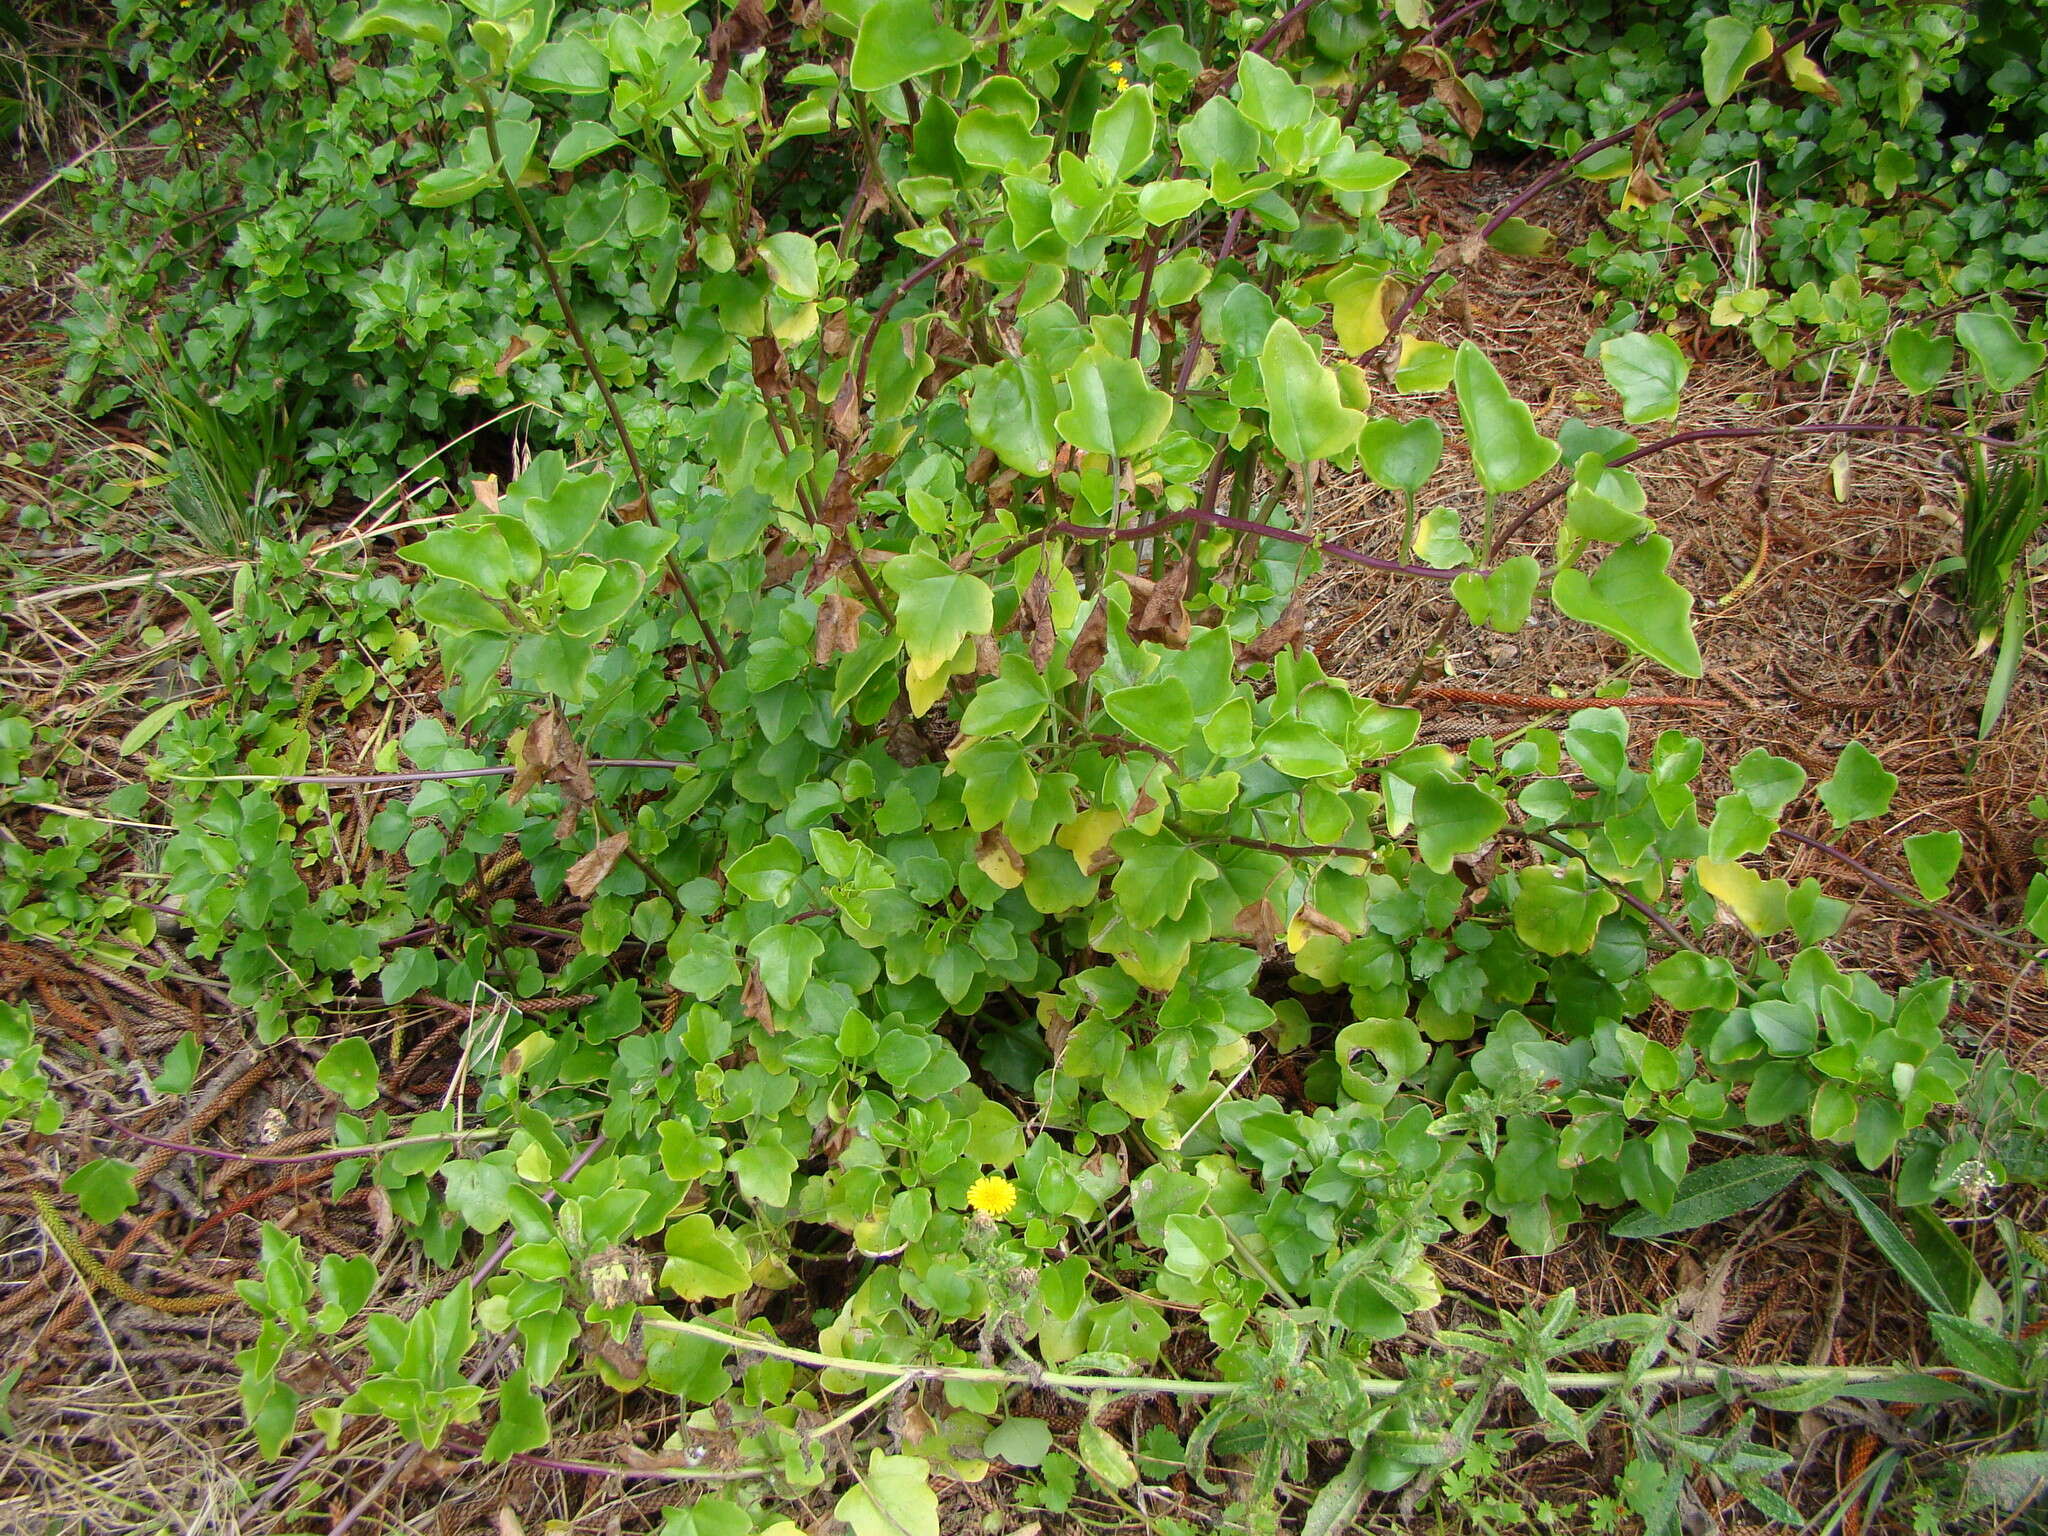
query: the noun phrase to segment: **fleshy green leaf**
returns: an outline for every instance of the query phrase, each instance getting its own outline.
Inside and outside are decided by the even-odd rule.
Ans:
[[[1471,453],[1476,477],[1488,492],[1505,495],[1526,487],[1559,462],[1559,446],[1537,432],[1529,406],[1512,397],[1490,359],[1469,340],[1457,348],[1453,375],[1460,416]]]
[[[1886,353],[1891,370],[1902,386],[1915,397],[1926,395],[1946,377],[1954,362],[1955,344],[1952,339],[1935,335],[1922,325],[1900,325],[1893,330],[1887,342]]]
[[[1750,69],[1771,55],[1772,37],[1768,28],[1723,15],[1706,22],[1701,62],[1706,96],[1711,106],[1718,107],[1732,95]]]
[[[1478,786],[1431,776],[1416,788],[1413,815],[1420,853],[1427,866],[1438,874],[1448,873],[1454,856],[1477,851],[1506,824],[1507,814],[1498,797]]]
[[[115,1221],[135,1204],[137,1197],[134,1181],[136,1169],[125,1161],[109,1158],[97,1158],[77,1168],[62,1181],[61,1189],[78,1200],[81,1209],[90,1221],[103,1225]]]
[[[1444,444],[1442,431],[1431,417],[1418,417],[1405,423],[1384,416],[1367,422],[1360,433],[1358,447],[1363,466],[1374,483],[1386,489],[1410,492],[1420,491],[1440,465]]]
[[[1561,612],[1614,636],[1682,676],[1698,679],[1704,670],[1691,625],[1692,594],[1666,574],[1672,547],[1662,535],[1649,535],[1639,543],[1624,545],[1611,552],[1590,577],[1574,568],[1559,572],[1553,582],[1552,600]]]
[[[877,92],[919,76],[960,64],[972,54],[972,42],[955,28],[936,20],[928,0],[877,0],[861,17],[849,70],[849,82],[855,91]]]
[[[1959,866],[1962,852],[1962,840],[1959,831],[1949,829],[1910,836],[1904,840],[1904,848],[1912,874],[1922,896],[1930,902],[1944,899]]]
[[[2048,354],[2048,345],[2025,340],[2008,318],[1987,310],[1977,310],[1958,316],[1955,328],[1957,337],[1991,388],[2001,391],[2017,390],[2038,372]]]
[[[1624,419],[1632,425],[1671,419],[1678,414],[1682,389],[1689,373],[1689,362],[1675,341],[1664,333],[1631,332],[1606,340],[1600,347],[1600,362],[1605,378],[1622,398]]]
[[[1898,778],[1885,769],[1879,759],[1859,741],[1851,741],[1839,756],[1835,774],[1818,789],[1818,796],[1831,815],[1834,827],[1839,828],[1883,815],[1889,808],[1899,783]]]
[[[1363,412],[1344,405],[1338,375],[1323,364],[1317,350],[1290,320],[1276,318],[1267,334],[1260,354],[1260,368],[1275,445],[1290,462],[1303,463],[1336,457],[1354,447],[1365,419]]]
[[[866,1472],[839,1498],[833,1513],[852,1528],[855,1536],[940,1536],[938,1501],[928,1482],[929,1464],[920,1457],[888,1454],[876,1449],[870,1453]]]
[[[368,1043],[359,1036],[348,1036],[334,1044],[315,1067],[314,1076],[321,1085],[337,1095],[350,1109],[361,1109],[375,1101],[379,1092],[377,1063]]]
[[[1140,361],[1130,357],[1113,355],[1099,346],[1083,353],[1066,375],[1071,404],[1054,419],[1057,432],[1081,451],[1128,458],[1157,443],[1173,415],[1172,397],[1151,384]]]

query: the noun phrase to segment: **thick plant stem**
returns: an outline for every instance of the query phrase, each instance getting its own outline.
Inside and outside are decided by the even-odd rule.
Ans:
[[[960,1381],[1067,1391],[1171,1394],[1190,1397],[1219,1397],[1268,1390],[1264,1381],[1208,1381],[1146,1376],[1095,1376],[1052,1372],[1028,1373],[989,1367],[890,1362],[831,1355],[782,1344],[778,1341],[678,1318],[649,1319],[644,1326],[683,1334],[736,1349],[815,1368],[907,1380]],[[1845,1385],[1876,1383],[1929,1374],[1919,1366],[1840,1367],[1778,1364],[1746,1366],[1671,1365],[1640,1372],[1545,1372],[1542,1378],[1552,1391],[1562,1393],[1606,1392],[1618,1388],[1708,1383],[1719,1376],[1764,1389],[1838,1379]],[[1364,1379],[1356,1384],[1367,1396],[1391,1397],[1410,1385],[1406,1378]],[[1468,1375],[1453,1382],[1452,1391],[1467,1394],[1490,1387],[1492,1378]],[[1981,1381],[1971,1372],[1942,1370]]]
[[[486,90],[478,90],[487,143],[498,169],[500,181],[538,260],[566,326],[584,360],[619,437],[646,516],[653,516],[653,488],[621,409],[576,316],[547,244],[503,159],[497,128],[497,115]],[[718,640],[705,619],[689,578],[671,553],[666,560],[668,573],[679,589],[717,669],[722,673],[729,665]]]

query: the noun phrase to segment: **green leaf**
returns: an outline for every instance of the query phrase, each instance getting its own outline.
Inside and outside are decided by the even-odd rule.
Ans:
[[[1670,419],[1678,414],[1682,389],[1689,373],[1689,362],[1669,334],[1632,332],[1603,341],[1599,354],[1603,374],[1622,399],[1624,420],[1633,425]]]
[[[1899,783],[1898,778],[1885,769],[1878,758],[1859,741],[1852,741],[1839,756],[1835,774],[1817,789],[1818,797],[1831,814],[1832,824],[1837,829],[1885,814],[1889,808]]]
[[[611,84],[611,70],[603,53],[584,36],[572,35],[542,44],[519,70],[521,83],[541,90],[566,95],[595,95],[607,93]]]
[[[1687,1231],[1748,1211],[1780,1192],[1808,1170],[1804,1159],[1762,1154],[1741,1154],[1689,1171],[1680,1182],[1669,1212],[1661,1215],[1648,1211],[1636,1211],[1613,1223],[1608,1230],[1612,1236],[1634,1239],[1656,1238]]]
[[[1959,867],[1962,851],[1962,840],[1959,831],[1952,829],[1913,835],[1905,839],[1904,848],[1912,874],[1922,896],[1929,901],[1938,901],[1944,898]]]
[[[368,1043],[359,1036],[348,1036],[334,1044],[315,1067],[314,1076],[321,1086],[336,1094],[351,1109],[362,1109],[376,1100],[379,1094],[379,1073],[375,1058]]]
[[[1666,574],[1671,554],[1671,543],[1660,535],[1649,535],[1639,543],[1624,545],[1611,552],[1590,577],[1575,569],[1560,571],[1553,581],[1552,601],[1561,612],[1612,635],[1683,677],[1698,678],[1704,671],[1691,624],[1692,594]]]
[[[493,598],[506,598],[509,587],[523,568],[499,527],[441,529],[399,550],[400,555],[438,576],[471,587]]]
[[[852,1528],[854,1536],[940,1536],[938,1501],[928,1482],[929,1464],[920,1457],[887,1454],[877,1449],[870,1454],[866,1472],[839,1498],[833,1513]]]
[[[168,1094],[182,1094],[189,1091],[195,1079],[201,1056],[200,1041],[194,1033],[186,1032],[166,1056],[162,1067],[151,1084],[156,1091]]]
[[[123,737],[117,747],[118,754],[124,756],[132,755],[147,745],[168,726],[172,719],[189,709],[193,702],[191,698],[178,698],[161,704],[147,712]]]
[[[1511,396],[1491,360],[1468,340],[1458,347],[1452,374],[1461,421],[1472,456],[1475,475],[1488,492],[1505,495],[1526,487],[1559,462],[1559,446],[1537,432],[1529,406]]]
[[[1443,432],[1432,418],[1424,416],[1403,423],[1384,416],[1367,422],[1359,435],[1358,448],[1363,466],[1374,483],[1390,491],[1419,492],[1441,463],[1444,444]]]
[[[452,23],[449,7],[438,0],[383,0],[363,13],[339,36],[342,43],[351,44],[382,35],[400,35],[439,45],[447,42]]]
[[[1138,1481],[1137,1469],[1131,1456],[1112,1434],[1092,1418],[1082,1424],[1076,1438],[1076,1452],[1079,1460],[1097,1482],[1111,1489],[1128,1488]],[[1256,58],[1256,54],[1246,54],[1247,59]]]
[[[1034,729],[1050,705],[1050,692],[1045,676],[1025,657],[1008,653],[1001,658],[998,675],[980,686],[960,717],[961,731],[968,736],[1003,735],[1022,736]]]
[[[728,885],[754,900],[786,905],[792,887],[805,868],[805,860],[793,841],[785,835],[777,834],[728,863],[724,872]]]
[[[2048,1450],[2022,1450],[1981,1455],[1970,1460],[1963,1480],[1962,1495],[1972,1509],[1987,1507],[2016,1514],[2031,1506],[2048,1488]]]
[[[935,20],[929,0],[878,0],[861,16],[849,70],[849,82],[856,91],[873,93],[965,61],[973,53],[971,40],[951,26]]]
[[[1195,724],[1192,699],[1185,683],[1177,677],[1113,690],[1104,695],[1102,705],[1112,718],[1136,739],[1168,752],[1180,750],[1191,737]]]
[[[1487,244],[1494,250],[1516,257],[1533,258],[1546,255],[1555,244],[1555,235],[1551,230],[1528,222],[1518,217],[1509,217],[1487,239]]]
[[[482,1459],[488,1463],[502,1462],[517,1454],[538,1449],[548,1444],[551,1433],[543,1401],[530,1385],[526,1369],[522,1366],[511,1372],[499,1390],[498,1417],[482,1449]]]
[[[1044,1420],[1027,1417],[1008,1417],[996,1426],[983,1440],[982,1455],[989,1459],[1000,1459],[1016,1466],[1035,1467],[1042,1465],[1052,1447],[1053,1439],[1050,1428]]]
[[[101,1225],[113,1222],[134,1206],[138,1197],[134,1184],[135,1168],[124,1161],[110,1158],[97,1158],[79,1167],[61,1182],[61,1189],[78,1200],[81,1209],[89,1220]]]
[[[1179,178],[1173,180],[1149,183],[1138,190],[1138,212],[1147,225],[1156,226],[1178,223],[1186,219],[1208,202],[1211,192],[1203,182],[1189,178]]]
[[[1569,870],[1550,866],[1534,866],[1521,871],[1512,913],[1516,936],[1538,953],[1554,956],[1588,953],[1594,944],[1601,920],[1619,906],[1618,898],[1602,885],[1589,887],[1583,870],[1573,865]]]
[[[1968,1298],[1949,1298],[1925,1257],[1913,1246],[1896,1223],[1851,1181],[1848,1175],[1824,1162],[1813,1162],[1813,1171],[1845,1200],[1877,1248],[1910,1287],[1935,1311],[1947,1311],[1968,1303]]]
[[[1929,1313],[1928,1322],[1943,1355],[1951,1364],[2002,1386],[2017,1389],[2026,1386],[2024,1366],[2019,1351],[2011,1341],[1987,1327],[1954,1314],[1936,1311]]]
[[[548,160],[549,169],[558,171],[572,169],[606,150],[619,146],[626,142],[605,123],[593,121],[582,121],[571,125],[557,143]]]
[[[1701,61],[1706,96],[1711,106],[1718,107],[1732,95],[1750,69],[1768,57],[1772,50],[1772,37],[1768,28],[1725,16],[1707,20],[1704,30],[1705,39]]]
[[[661,1272],[661,1285],[687,1302],[696,1302],[739,1294],[752,1284],[752,1266],[744,1245],[703,1213],[694,1213],[671,1224],[663,1235],[663,1247],[668,1256]]]
[[[1099,162],[1118,181],[1127,180],[1152,157],[1156,127],[1156,118],[1150,86],[1140,85],[1123,91],[1108,107],[1097,112],[1090,132],[1089,157]]]
[[[1082,452],[1119,456],[1128,459],[1159,441],[1172,417],[1173,398],[1151,384],[1141,363],[1132,357],[1114,355],[1097,345],[1078,358],[1067,374],[1070,405],[1054,419],[1057,432]]]
[[[1650,969],[1646,978],[1653,992],[1677,1009],[1688,1012],[1706,1008],[1729,1008],[1734,1006],[1739,995],[1734,968],[1725,958],[1688,951],[1681,951],[1668,956]]]
[[[994,452],[1008,468],[1030,476],[1049,475],[1060,440],[1055,424],[1058,408],[1053,379],[1042,357],[1029,355],[1020,360],[1005,360],[995,365],[972,391],[968,404],[968,429],[978,443]]]
[[[2018,389],[2039,371],[2048,355],[2048,345],[2025,340],[2007,317],[1987,310],[1977,310],[1958,316],[1955,327],[1956,337],[1971,356],[1988,385],[2001,392]]]
[[[1482,624],[1503,635],[1518,632],[1528,621],[1541,572],[1535,557],[1526,554],[1512,557],[1485,575],[1469,571],[1453,579],[1452,593],[1473,623]]]
[[[1319,352],[1289,319],[1275,319],[1264,340],[1259,362],[1275,446],[1293,464],[1337,457],[1355,446],[1365,419],[1363,412],[1344,405],[1338,376],[1321,362]]]
[[[1937,336],[1924,326],[1900,325],[1893,330],[1887,342],[1886,352],[1891,371],[1908,393],[1917,397],[1926,395],[1946,377],[1953,364],[1956,344],[1950,338]]]
[[[807,235],[793,231],[782,231],[770,236],[759,244],[758,251],[776,288],[787,297],[800,301],[811,301],[820,297],[820,268],[817,242]]]
[[[759,967],[763,984],[772,1000],[780,1007],[790,1008],[800,1001],[809,984],[816,962],[824,950],[823,940],[809,928],[793,924],[779,924],[756,935],[748,943],[749,955]]]
[[[909,670],[913,681],[935,677],[948,667],[966,637],[989,633],[994,623],[993,596],[986,584],[973,575],[955,571],[933,554],[914,552],[896,557],[881,569],[885,581],[899,594],[894,625],[909,657]]]
[[[1507,823],[1507,812],[1498,797],[1478,786],[1431,776],[1416,788],[1412,815],[1421,855],[1427,867],[1439,874],[1449,873],[1454,856],[1479,850]]]
[[[1403,335],[1394,375],[1395,389],[1406,394],[1429,394],[1441,392],[1451,384],[1456,362],[1456,354],[1443,344]]]

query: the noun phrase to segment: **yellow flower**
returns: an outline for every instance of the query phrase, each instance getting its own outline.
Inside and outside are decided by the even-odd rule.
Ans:
[[[1017,1188],[1005,1178],[990,1175],[978,1178],[968,1189],[966,1198],[969,1206],[978,1213],[993,1218],[1005,1216],[1016,1206],[1018,1198]]]
[[[1114,75],[1122,75],[1125,67],[1122,61],[1113,59],[1107,62],[1106,67],[1109,72]]]

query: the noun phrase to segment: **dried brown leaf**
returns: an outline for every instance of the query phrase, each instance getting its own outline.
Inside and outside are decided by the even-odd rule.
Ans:
[[[1134,598],[1129,632],[1134,641],[1152,640],[1171,649],[1185,649],[1191,633],[1191,623],[1184,603],[1193,566],[1192,550],[1185,559],[1174,565],[1156,584],[1134,576],[1125,577],[1132,587]]]
[[[1306,630],[1306,586],[1297,588],[1284,611],[1275,622],[1252,639],[1237,646],[1237,659],[1243,664],[1271,662],[1282,650],[1297,646],[1303,641]]]
[[[494,373],[501,378],[505,377],[513,364],[530,349],[530,344],[522,334],[515,334],[510,339],[494,365]]]
[[[1042,673],[1049,667],[1057,638],[1055,625],[1049,602],[1049,580],[1043,563],[1027,587],[1020,604],[1018,615],[1019,627],[1026,637],[1031,660],[1035,668]]]
[[[1262,898],[1240,910],[1233,921],[1233,931],[1248,940],[1262,955],[1271,956],[1276,952],[1283,927],[1276,910],[1270,900]]]
[[[819,666],[827,665],[837,656],[853,652],[859,645],[859,620],[867,611],[865,604],[841,593],[835,592],[829,594],[821,601],[816,626],[814,645],[814,660]]]
[[[768,37],[769,25],[761,0],[737,0],[731,11],[713,27],[706,44],[706,55],[712,68],[706,89],[708,97],[715,100],[722,95],[728,73],[735,60],[760,47]]]
[[[565,887],[575,898],[587,900],[617,864],[628,846],[629,832],[621,831],[604,838],[571,866],[565,878]]]
[[[1069,650],[1067,665],[1074,673],[1078,682],[1085,685],[1106,658],[1107,620],[1106,598],[1098,596],[1095,604],[1084,621]]]
[[[751,967],[748,972],[741,999],[742,1011],[771,1033],[777,1032],[777,1028],[769,998],[757,967]]]
[[[752,380],[765,398],[780,399],[790,393],[793,383],[786,359],[778,342],[773,336],[764,334],[753,337],[750,342]]]

